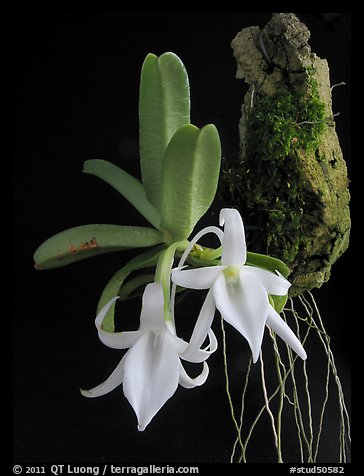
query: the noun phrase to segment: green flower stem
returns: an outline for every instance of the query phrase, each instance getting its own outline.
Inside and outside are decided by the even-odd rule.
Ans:
[[[188,241],[182,241],[180,242],[176,242],[171,245],[159,255],[159,257],[156,268],[155,277],[155,282],[159,282],[162,284],[164,295],[164,314],[166,322],[171,323],[174,327],[174,319],[170,307],[170,278],[175,256],[177,250],[182,252],[188,245]]]
[[[159,256],[165,249],[165,245],[160,245],[138,255],[127,263],[113,275],[105,287],[100,298],[97,309],[97,313],[113,298],[119,294],[124,282],[132,272],[153,266],[157,264]],[[108,332],[114,332],[114,322],[115,302],[110,308],[105,317],[102,324],[102,329]]]

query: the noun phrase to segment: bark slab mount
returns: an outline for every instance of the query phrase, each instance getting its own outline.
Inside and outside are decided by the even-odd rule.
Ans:
[[[346,164],[344,160],[335,128],[328,62],[312,53],[308,41],[311,35],[308,29],[293,13],[275,13],[262,31],[256,26],[243,29],[231,43],[237,64],[237,78],[242,78],[249,86],[242,107],[242,115],[239,126],[240,138],[240,150],[238,159],[226,160],[223,166],[222,195],[226,203],[239,209],[245,218],[245,224],[252,227],[250,250],[281,258],[291,269],[291,295],[296,295],[315,287],[319,287],[329,279],[332,265],[348,247],[350,231],[349,190]]]

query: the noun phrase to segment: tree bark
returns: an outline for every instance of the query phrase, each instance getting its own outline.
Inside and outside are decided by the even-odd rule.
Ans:
[[[296,295],[321,285],[329,279],[332,265],[348,247],[350,230],[349,192],[347,170],[335,128],[328,63],[312,52],[308,42],[311,34],[308,29],[293,13],[274,13],[266,26],[261,30],[256,26],[243,29],[231,43],[237,64],[237,78],[243,78],[249,87],[242,106],[242,116],[239,124],[240,140],[240,150],[238,159],[225,161],[223,166],[222,185],[222,196],[227,205],[240,209],[246,225],[253,231],[249,232],[251,251],[261,252],[284,260],[291,270],[291,295]],[[323,115],[319,119],[315,116],[320,110]],[[286,109],[282,101],[287,101]]]

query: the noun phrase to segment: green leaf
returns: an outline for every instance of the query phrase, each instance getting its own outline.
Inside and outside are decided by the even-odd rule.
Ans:
[[[188,76],[182,61],[173,53],[167,52],[158,57],[153,54],[148,54],[143,64],[141,74],[139,110],[140,132],[140,153],[142,180],[149,200],[159,211],[161,204],[161,175],[164,153],[171,138],[179,128],[190,122],[190,101]]]
[[[154,281],[155,275],[153,274],[144,274],[139,276],[138,276],[129,280],[120,287],[119,293],[120,301],[128,300],[134,297],[141,296],[146,285]]]
[[[53,236],[44,242],[36,251],[34,255],[35,267],[38,269],[48,269],[60,267],[83,259],[110,252],[134,248],[150,247],[163,242],[163,234],[155,229],[146,227],[107,225],[94,224],[88,225],[80,226],[66,230]]]
[[[284,296],[279,296],[271,295],[269,296],[271,305],[273,306],[276,311],[276,312],[281,313],[284,309],[286,303],[288,299],[288,295]]]
[[[148,200],[142,183],[132,176],[117,166],[107,161],[96,159],[92,160],[89,160],[84,163],[83,172],[97,176],[109,184],[114,188],[130,202],[155,228],[160,229],[160,225],[161,219],[158,211]]]
[[[256,266],[273,272],[278,271],[286,278],[290,275],[290,269],[286,266],[284,262],[276,258],[266,255],[259,254],[257,253],[247,252],[247,258],[246,265]],[[270,295],[269,298],[271,304],[278,313],[282,312],[288,299],[288,295],[280,296]]]
[[[127,264],[114,274],[105,287],[99,301],[97,311],[98,312],[114,297],[118,295],[125,279],[128,277],[131,272],[156,265],[160,253],[165,249],[165,245],[160,245],[149,250],[139,255],[128,262]],[[114,332],[114,322],[115,302],[110,308],[105,317],[102,324],[103,331]]]
[[[172,235],[174,241],[182,241],[188,237],[196,224],[209,208],[214,198],[216,192],[220,168],[221,148],[219,136],[215,126],[210,124],[200,129],[193,125],[187,125],[179,129],[172,138],[166,149],[162,173],[162,206],[161,210],[162,220],[162,228],[168,230]]]
[[[279,271],[286,279],[290,273],[290,269],[286,266],[284,262],[276,258],[266,255],[251,252],[247,252],[247,258],[246,265],[255,266],[272,271],[272,272]]]

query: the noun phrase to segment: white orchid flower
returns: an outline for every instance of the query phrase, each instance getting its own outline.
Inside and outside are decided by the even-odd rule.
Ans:
[[[140,328],[136,331],[131,331],[111,333],[102,330],[101,325],[104,318],[110,307],[118,297],[114,298],[103,307],[97,316],[95,322],[100,340],[109,347],[117,349],[124,349],[129,348],[119,364],[107,380],[91,390],[80,390],[85,397],[97,397],[108,393],[121,384],[126,397],[136,413],[139,431],[143,431],[160,409],[175,392],[179,384],[186,388],[191,388],[202,385],[208,377],[209,369],[205,361],[217,348],[216,338],[211,330],[208,334],[210,341],[206,349],[194,349],[192,352],[189,344],[175,335],[166,324],[164,317],[164,299],[162,285],[158,283],[152,283],[146,286],[143,296],[140,320]],[[181,363],[181,359],[195,363],[203,363],[203,369],[200,375],[195,378],[189,377]]]
[[[186,270],[180,265],[184,263],[183,256],[179,267],[172,270],[172,280],[175,284],[186,288],[202,290],[209,289],[205,302],[195,327],[195,347],[203,342],[211,323],[211,307],[216,306],[225,321],[238,330],[247,340],[252,351],[253,363],[258,360],[265,327],[267,325],[281,337],[302,359],[306,359],[307,355],[298,339],[290,328],[269,303],[269,295],[285,296],[291,284],[278,272],[274,273],[257,267],[246,265],[247,253],[244,228],[242,219],[238,211],[234,209],[222,209],[220,213],[220,226],[224,226],[224,233],[214,227],[209,227],[199,233],[191,243],[195,243],[197,239],[209,232],[214,232],[219,236],[222,246],[221,265]]]

